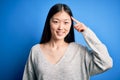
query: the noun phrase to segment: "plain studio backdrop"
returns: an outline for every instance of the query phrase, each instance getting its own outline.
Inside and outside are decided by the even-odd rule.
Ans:
[[[119,49],[120,44],[119,40],[120,36],[120,1],[118,0],[42,0],[7,0],[0,0],[0,80],[21,80],[22,78],[23,73],[25,64],[29,54],[30,48],[34,45],[38,43],[39,43],[42,33],[44,25],[45,20],[50,7],[57,3],[64,3],[68,5],[72,10],[74,17],[80,21],[84,23],[93,30],[102,42],[105,43],[111,56],[113,59],[114,63],[113,68],[101,74],[94,76],[91,77],[91,80],[120,80],[120,47]],[[75,36],[76,42],[86,45],[86,44],[81,34],[76,31],[75,32]]]

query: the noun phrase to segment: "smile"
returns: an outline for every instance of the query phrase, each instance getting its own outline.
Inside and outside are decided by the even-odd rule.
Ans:
[[[59,36],[61,36],[65,33],[60,31],[61,32],[59,32],[58,30],[57,35]]]

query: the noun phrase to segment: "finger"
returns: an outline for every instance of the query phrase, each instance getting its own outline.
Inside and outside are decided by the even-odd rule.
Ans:
[[[78,32],[83,32],[84,30],[82,27],[78,29]]]
[[[82,27],[75,27],[75,29],[79,32],[83,32],[84,30],[84,28]]]
[[[74,27],[77,31],[79,28],[79,26],[74,26]]]
[[[73,26],[79,27],[80,25],[81,24],[76,24]]]
[[[71,16],[71,19],[76,23],[80,23],[80,22]]]

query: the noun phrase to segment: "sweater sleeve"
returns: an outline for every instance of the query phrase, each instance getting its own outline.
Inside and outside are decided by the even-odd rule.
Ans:
[[[31,49],[27,62],[25,66],[24,72],[23,75],[23,79],[21,80],[37,80],[36,77],[36,75],[34,69],[33,56],[32,52],[33,53],[32,49]]]
[[[94,75],[105,71],[112,67],[113,63],[111,57],[109,55],[108,51],[106,47],[97,37],[91,29],[87,28],[84,32],[82,32],[83,35],[85,40],[90,48],[90,50],[87,49],[86,52],[85,57],[85,61],[87,68],[88,74],[90,75]]]

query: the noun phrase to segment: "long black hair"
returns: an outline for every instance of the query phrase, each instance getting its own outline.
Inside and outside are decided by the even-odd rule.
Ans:
[[[57,4],[56,4],[52,7],[51,8],[49,11],[49,13],[48,13],[44,27],[43,33],[41,39],[40,43],[46,43],[50,41],[51,37],[50,24],[50,20],[53,16],[54,15],[58,12],[59,12],[63,10],[71,16],[73,16],[71,9],[65,4],[59,4],[61,3]],[[71,20],[72,22],[71,26],[70,31],[67,36],[66,36],[64,40],[66,41],[64,42],[71,43],[69,42],[74,42],[75,41],[74,36],[73,22],[72,18]]]

